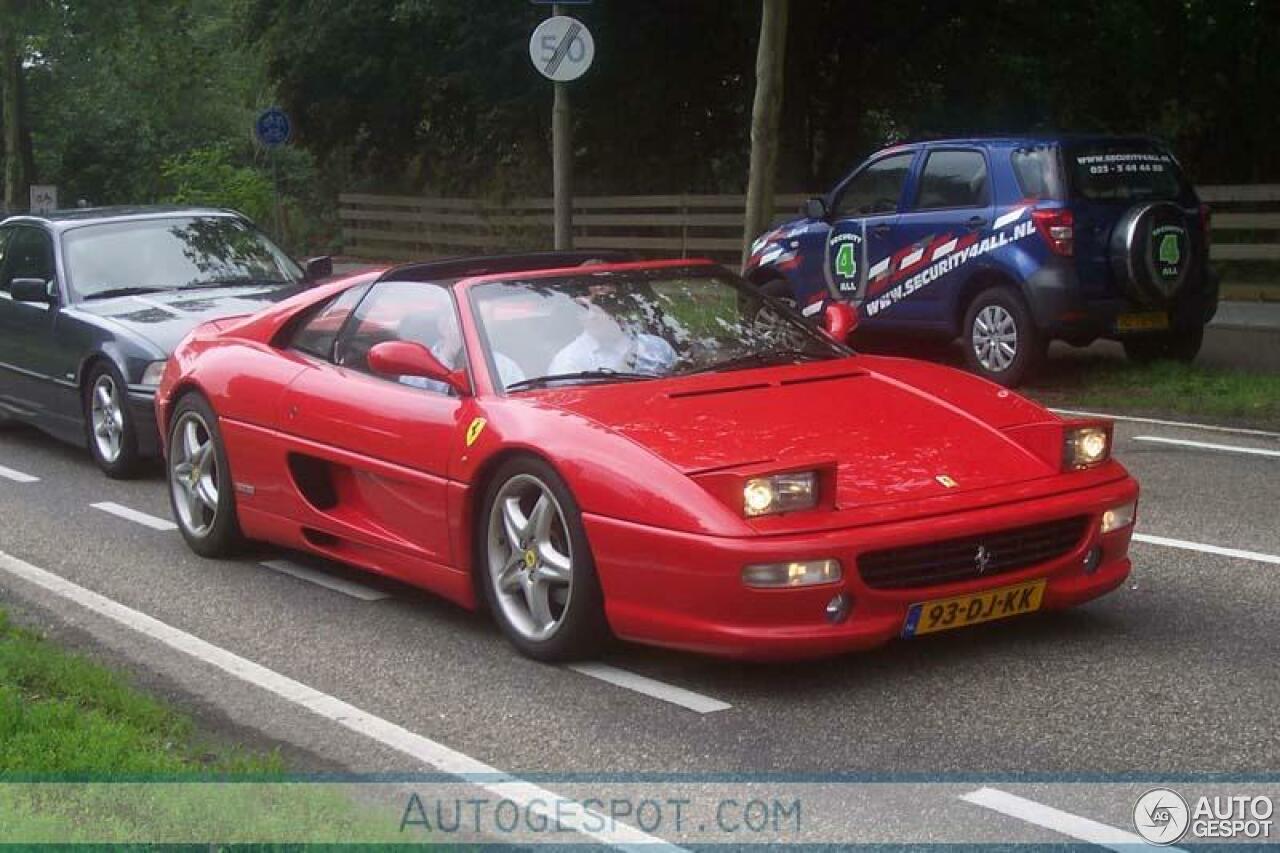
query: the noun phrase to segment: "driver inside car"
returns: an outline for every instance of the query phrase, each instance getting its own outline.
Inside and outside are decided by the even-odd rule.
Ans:
[[[668,374],[678,358],[676,352],[668,342],[659,336],[629,329],[614,316],[619,313],[621,296],[608,284],[592,284],[583,295],[574,296],[574,301],[582,310],[582,331],[552,358],[547,372],[551,376],[581,372],[600,371],[628,372],[662,375]]]

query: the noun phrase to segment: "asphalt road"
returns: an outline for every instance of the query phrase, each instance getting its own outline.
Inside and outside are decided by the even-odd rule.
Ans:
[[[723,774],[847,774],[881,780],[948,779],[961,787],[916,792],[879,787],[880,806],[825,813],[843,838],[873,825],[880,838],[915,838],[926,823],[981,839],[1063,840],[1051,829],[958,798],[988,778],[1014,791],[1027,773],[1090,778],[1106,775],[1268,774],[1280,770],[1276,710],[1280,697],[1280,436],[1124,421],[1117,426],[1117,454],[1143,484],[1138,534],[1245,552],[1231,555],[1136,541],[1133,575],[1117,592],[1071,612],[1038,615],[891,645],[878,651],[812,663],[760,667],[624,645],[603,651],[607,677],[646,676],[657,697],[571,669],[535,664],[517,655],[489,622],[420,592],[336,566],[266,549],[235,561],[207,561],[190,554],[177,534],[92,506],[106,502],[164,521],[170,513],[159,469],[132,483],[103,479],[85,454],[24,428],[0,429],[0,606],[131,670],[143,682],[242,740],[278,744],[301,770],[369,772],[423,771],[443,764],[403,747],[315,701],[291,700],[208,660],[32,582],[12,565],[30,565],[326,695],[487,766],[516,774],[694,774],[690,780],[722,779]],[[1040,802],[1131,831],[1132,794],[1088,787],[1039,793]],[[283,558],[319,573],[308,580],[262,566]],[[1143,436],[1219,446],[1209,447],[1150,441]]]

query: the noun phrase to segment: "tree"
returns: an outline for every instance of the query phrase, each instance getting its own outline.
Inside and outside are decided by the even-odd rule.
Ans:
[[[772,220],[777,153],[778,125],[781,107],[787,24],[788,0],[763,0],[760,31],[756,64],[756,88],[752,114],[750,167],[746,203],[743,255],[744,266],[753,241]]]
[[[26,34],[36,10],[33,3],[22,0],[9,0],[0,9],[0,112],[3,122],[4,190],[4,204],[7,211],[25,210],[29,205],[29,188],[35,175],[32,160],[32,146],[26,106],[26,98],[23,68],[27,53]]]

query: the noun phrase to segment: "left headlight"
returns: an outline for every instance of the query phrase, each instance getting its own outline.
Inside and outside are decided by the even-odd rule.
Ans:
[[[1110,456],[1111,437],[1110,430],[1103,426],[1087,426],[1068,429],[1064,434],[1063,462],[1064,469],[1069,470],[1083,469],[1095,466],[1105,461]]]
[[[817,485],[817,473],[813,471],[787,473],[751,478],[745,484],[743,490],[743,511],[745,516],[753,517],[813,508],[817,505],[818,490]]]
[[[143,373],[140,384],[155,387],[160,384],[166,364],[165,360],[149,363]]]

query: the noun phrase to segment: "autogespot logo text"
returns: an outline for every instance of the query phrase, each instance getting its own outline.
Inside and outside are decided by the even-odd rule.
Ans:
[[[1159,788],[1146,792],[1137,802],[1134,809],[1134,824],[1140,835],[1151,844],[1168,845],[1180,840],[1187,830],[1190,819],[1188,806],[1181,796],[1171,790]]]

